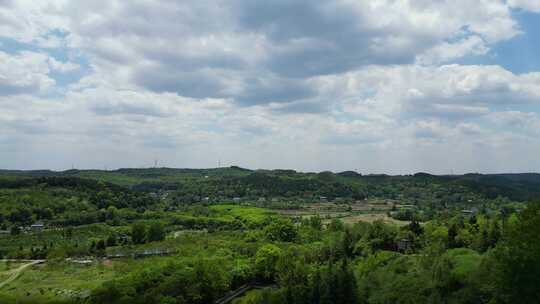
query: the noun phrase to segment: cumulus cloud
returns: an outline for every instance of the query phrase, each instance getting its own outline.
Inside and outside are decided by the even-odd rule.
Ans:
[[[517,8],[531,11],[536,12],[540,12],[540,2],[539,2],[535,0],[508,0],[509,5],[514,8]]]
[[[164,1],[138,1],[130,4],[118,1],[95,1],[83,4],[71,2],[57,1],[35,7],[36,19],[24,14],[23,20],[29,19],[32,30],[23,36],[42,37],[48,31],[41,26],[47,22],[66,31],[70,46],[83,50],[97,70],[154,92],[175,92],[184,96],[199,98],[228,98],[243,105],[279,102],[293,102],[310,97],[314,93],[305,83],[313,77],[351,71],[367,65],[380,64],[410,64],[417,60],[424,63],[446,62],[452,59],[471,54],[479,55],[488,52],[490,44],[511,38],[519,33],[519,27],[512,17],[509,8],[503,2],[483,0],[472,6],[465,0],[447,2],[433,1],[386,1],[370,2],[338,1],[326,3],[301,0],[262,2],[237,0],[233,1],[200,1],[196,3]],[[15,12],[15,16],[28,6],[23,2]]]
[[[366,111],[375,111],[379,113],[394,116],[399,114],[436,116],[460,119],[470,116],[487,114],[491,108],[501,106],[516,106],[526,104],[537,105],[540,98],[539,90],[540,84],[537,73],[517,75],[498,66],[467,66],[454,64],[439,66],[423,66],[413,65],[384,67],[376,66],[349,73],[320,78],[316,81],[320,84],[322,94],[340,98],[345,101],[344,107],[348,112],[362,113]]]
[[[461,58],[467,55],[485,55],[489,50],[484,40],[478,36],[470,36],[453,43],[445,42],[439,44],[428,50],[424,53],[416,57],[416,61],[421,64],[438,64],[448,62],[455,59]]]
[[[464,59],[492,56],[492,48],[524,33],[512,14],[514,9],[537,10],[535,1],[479,0],[473,6],[469,0],[443,1],[359,1],[339,0],[328,2],[300,0],[252,1],[244,0],[190,1],[38,1],[0,1],[0,68],[0,160],[18,159],[0,165],[21,164],[32,167],[61,167],[75,161],[94,167],[106,162],[109,166],[138,166],[158,156],[170,159],[172,166],[210,166],[217,159],[252,167],[291,167],[310,170],[361,168],[389,172],[416,170],[442,172],[450,166],[480,170],[502,163],[496,156],[479,158],[495,147],[509,156],[516,148],[534,150],[540,147],[527,145],[539,126],[540,72],[518,74],[498,65],[462,64]],[[40,152],[40,156],[20,152],[28,147]]]
[[[55,84],[55,80],[48,76],[49,71],[48,56],[39,53],[31,52],[23,52],[20,54],[13,55],[0,51],[0,95],[33,94],[43,92]]]
[[[71,72],[80,69],[81,67],[80,65],[72,62],[64,62],[56,60],[53,56],[48,58],[48,63],[51,70],[57,71],[63,73]]]
[[[67,24],[68,20],[62,11],[67,1],[61,0],[34,1],[30,0],[24,0],[10,1],[8,0],[0,5],[0,36],[5,37],[9,37],[24,42],[39,42],[44,43],[49,39],[55,39],[54,35],[50,35],[52,29],[67,28]]]
[[[508,128],[522,130],[536,134],[540,133],[540,117],[538,113],[517,111],[509,111],[495,112],[490,114],[488,118],[491,122],[503,128]]]

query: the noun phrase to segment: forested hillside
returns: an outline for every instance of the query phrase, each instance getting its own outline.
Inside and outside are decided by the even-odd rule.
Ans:
[[[364,175],[350,171],[339,173],[303,173],[290,170],[250,170],[232,167],[215,169],[123,169],[112,171],[2,171],[0,177],[0,285],[0,303],[78,303],[82,304],[139,303],[226,303],[219,299],[233,299],[236,304],[295,303],[515,303],[517,298],[531,304],[539,297],[540,251],[535,240],[540,225],[537,200],[540,179],[537,174],[516,174],[437,176],[421,173],[406,176]]]
[[[435,215],[450,209],[481,209],[485,211],[515,202],[522,202],[540,199],[540,174],[494,174],[490,175],[474,174],[443,176],[437,176],[424,173],[401,176],[375,175],[363,175],[350,171],[335,174],[330,172],[312,173],[303,173],[290,170],[250,170],[237,167],[211,169],[180,169],[160,168],[138,169],[122,169],[111,171],[88,170],[48,171],[0,171],[0,187],[17,194],[25,188],[26,198],[33,195],[45,195],[53,189],[56,196],[71,197],[78,201],[88,201],[88,208],[102,209],[109,207],[139,209],[152,208],[160,196],[159,203],[174,206],[204,202],[215,203],[235,200],[262,204],[265,207],[289,207],[329,200],[348,204],[372,198],[391,200],[398,205],[415,205],[414,213],[425,218],[431,218]],[[8,208],[4,203],[4,210]],[[73,195],[69,192],[78,192]]]
[[[45,170],[29,171],[0,170],[1,182],[6,183],[10,180],[37,177],[75,177],[102,181],[132,188],[145,190],[156,189],[170,189],[183,190],[189,193],[193,185],[200,194],[217,195],[220,190],[231,196],[261,195],[280,196],[293,196],[326,195],[333,197],[359,197],[384,195],[390,197],[399,196],[405,188],[423,187],[428,189],[443,188],[450,191],[460,188],[492,198],[502,196],[514,200],[523,201],[540,197],[540,174],[534,173],[512,174],[474,174],[438,176],[425,173],[399,176],[379,175],[364,175],[351,171],[347,171],[335,174],[331,172],[311,173],[304,173],[291,170],[252,170],[234,167],[211,169],[183,169],[161,168],[135,169],[120,169],[111,171],[91,170],[78,170],[56,171]]]

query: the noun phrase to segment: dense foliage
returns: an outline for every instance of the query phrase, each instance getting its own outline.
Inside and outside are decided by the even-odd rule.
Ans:
[[[91,303],[211,303],[231,289],[245,283],[254,282],[272,287],[248,293],[239,303],[514,303],[524,300],[532,304],[539,296],[539,273],[540,252],[537,242],[523,242],[539,229],[540,205],[533,204],[521,214],[506,223],[506,231],[498,233],[495,242],[484,237],[502,218],[480,218],[468,221],[458,217],[442,222],[431,223],[421,230],[413,224],[399,229],[379,222],[371,224],[362,223],[336,230],[319,228],[308,219],[296,228],[298,235],[295,239],[277,240],[271,235],[261,236],[265,239],[256,252],[240,254],[236,258],[249,271],[239,271],[231,253],[225,258],[219,255],[183,263],[174,263],[143,270],[105,284],[94,292]],[[406,236],[414,245],[402,248],[398,245]],[[283,226],[275,229],[279,231],[290,225],[282,220],[269,226]],[[453,239],[465,240],[458,245]],[[452,229],[458,229],[457,235],[453,235]]]
[[[237,290],[245,291],[234,300],[236,304],[275,303],[534,303],[540,296],[540,243],[536,240],[540,232],[540,203],[525,202],[537,197],[537,175],[493,175],[433,176],[425,174],[410,176],[363,176],[355,172],[331,173],[300,173],[288,170],[252,171],[235,167],[204,170],[148,169],[124,169],[115,171],[5,172],[0,180],[0,256],[12,259],[47,259],[46,265],[34,268],[7,287],[0,287],[0,303],[213,303]],[[363,206],[366,197],[392,203],[387,213],[404,220],[399,226],[381,220],[345,222],[324,212],[326,204],[307,216],[297,212],[329,200],[340,209],[358,215],[368,211],[349,211],[354,207]],[[10,271],[0,269],[0,282]],[[70,292],[57,288],[68,284]],[[283,214],[276,212],[288,207]]]

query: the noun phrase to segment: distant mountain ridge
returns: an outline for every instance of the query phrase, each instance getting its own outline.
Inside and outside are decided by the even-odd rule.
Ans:
[[[86,172],[115,173],[130,175],[135,175],[143,173],[156,173],[164,175],[183,174],[214,174],[212,173],[241,172],[249,173],[256,172],[266,172],[276,174],[311,174],[330,173],[342,176],[352,177],[369,176],[386,176],[391,177],[404,176],[427,177],[463,177],[490,176],[499,176],[522,180],[536,179],[540,180],[540,173],[533,172],[515,173],[470,173],[449,175],[447,174],[433,174],[425,172],[419,172],[411,174],[398,174],[394,175],[381,173],[379,174],[364,174],[350,170],[339,172],[326,171],[316,172],[304,172],[291,169],[250,169],[237,166],[228,166],[230,167],[208,168],[183,168],[161,167],[139,168],[120,168],[113,170],[89,169],[82,169],[54,170],[48,169],[28,170],[6,169],[0,169],[0,175],[10,175],[33,176],[41,177],[46,176],[75,175]]]
[[[97,180],[141,190],[176,189],[184,189],[196,187],[221,193],[233,189],[234,195],[247,195],[251,193],[281,196],[301,196],[307,193],[317,193],[321,195],[338,197],[343,196],[363,197],[373,195],[394,197],[415,189],[434,187],[444,187],[447,193],[461,192],[463,187],[488,198],[494,198],[501,196],[520,201],[531,200],[540,200],[540,173],[510,173],[488,174],[471,173],[462,175],[437,175],[421,172],[410,175],[395,175],[375,174],[363,175],[354,171],[347,171],[336,173],[326,171],[318,173],[279,169],[273,170],[253,170],[234,166],[230,167],[201,169],[181,168],[123,168],[115,170],[80,170],[74,169],[62,171],[42,170],[0,170],[0,178],[45,178],[52,177],[77,178]]]

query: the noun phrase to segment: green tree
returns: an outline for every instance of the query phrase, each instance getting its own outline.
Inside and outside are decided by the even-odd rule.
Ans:
[[[65,238],[70,239],[72,238],[74,229],[72,228],[74,227],[69,227],[64,230],[64,234]]]
[[[333,263],[330,262],[324,269],[326,269],[322,272],[321,293],[321,297],[320,304],[331,304],[335,303],[335,299],[337,298],[337,281],[336,272]]]
[[[352,257],[354,250],[355,241],[351,231],[349,228],[346,228],[343,234],[343,251],[346,257]]]
[[[10,234],[14,236],[17,235],[19,235],[21,233],[21,229],[17,226],[15,225],[11,227]]]
[[[137,222],[132,225],[131,231],[131,235],[132,241],[135,244],[141,244],[145,243],[146,239],[147,231],[146,233],[147,228],[145,224],[141,222]]]
[[[315,304],[319,304],[321,301],[321,289],[322,287],[320,267],[317,267],[313,276],[312,275],[311,288],[311,296],[310,303]]]
[[[336,303],[339,304],[353,304],[358,302],[357,293],[357,288],[355,275],[347,263],[347,259],[343,259],[342,262],[341,267],[339,270],[337,278],[338,280],[337,285],[338,287]]]
[[[379,250],[395,250],[396,246],[394,240],[397,234],[397,231],[395,227],[388,225],[378,219],[376,222],[375,220],[366,234],[363,238],[367,241],[372,252]]]
[[[417,236],[420,236],[422,233],[423,235],[423,229],[419,222],[415,219],[414,218],[408,226],[408,229],[412,232]]]
[[[105,253],[106,248],[106,244],[105,240],[101,239],[96,243],[95,247],[96,253],[99,255],[104,255]]]
[[[309,219],[309,223],[312,228],[316,230],[321,230],[323,225],[322,226],[322,221],[321,217],[317,214],[318,215],[312,216]]]
[[[452,273],[453,265],[451,261],[448,256],[444,255],[436,259],[431,271],[431,278],[432,288],[434,292],[433,295],[437,300],[437,302],[447,303],[449,295],[452,291],[451,288],[454,284]]]
[[[492,248],[493,247],[497,244],[501,236],[500,225],[499,227],[499,223],[496,219],[494,220],[493,220],[490,226],[488,234],[488,247]]]
[[[117,244],[117,240],[114,234],[112,234],[108,236],[106,241],[106,245],[109,247],[116,246]]]
[[[330,231],[334,231],[334,232],[338,231],[342,231],[344,230],[344,226],[343,221],[342,221],[339,219],[333,219],[330,223],[328,227],[329,232]]]
[[[271,241],[276,241],[291,242],[297,239],[297,231],[295,226],[290,220],[286,219],[278,218],[274,218],[271,224],[265,227],[265,234],[267,238]]]
[[[540,203],[531,203],[519,216],[519,221],[514,225],[507,225],[503,242],[496,249],[495,254],[499,264],[499,270],[495,277],[497,286],[496,291],[496,295],[499,300],[504,303],[532,303],[537,302],[540,297],[540,243],[537,238],[540,234]]]
[[[197,261],[194,267],[194,274],[195,280],[189,287],[194,293],[194,297],[190,303],[195,303],[199,304],[212,303],[229,288],[230,277],[228,275],[216,261],[202,259]]]
[[[148,231],[147,240],[151,242],[156,241],[161,241],[165,239],[165,232],[164,225],[160,222],[153,222],[149,227]]]
[[[278,263],[278,269],[277,274],[279,286],[283,286],[283,291],[286,303],[297,304],[309,303],[310,292],[308,278],[309,272],[306,263],[295,250],[291,250],[286,254],[281,257]]]
[[[272,281],[275,279],[277,263],[282,255],[282,250],[278,247],[272,244],[268,244],[261,247],[257,252],[255,256],[255,265],[257,276],[261,279],[265,281]]]

